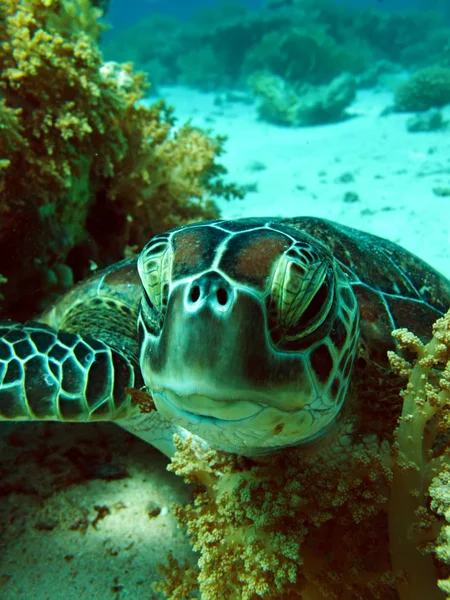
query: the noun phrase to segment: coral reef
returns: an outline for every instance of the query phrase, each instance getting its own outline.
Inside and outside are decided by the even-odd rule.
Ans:
[[[28,318],[65,287],[86,274],[93,262],[100,266],[123,257],[126,246],[141,246],[150,236],[168,227],[218,214],[212,198],[217,195],[234,196],[239,190],[222,182],[223,169],[215,160],[222,151],[223,137],[214,138],[188,125],[176,129],[172,110],[162,102],[146,107],[141,102],[148,88],[144,75],[134,73],[130,65],[105,64],[96,42],[104,27],[97,21],[102,12],[85,0],[0,0],[0,217],[0,273],[9,280],[2,285],[3,299],[0,312],[14,318]],[[24,290],[35,292],[32,298]]]
[[[201,48],[196,49],[186,53],[181,53],[178,59],[177,64],[180,70],[179,81],[180,83],[206,91],[215,91],[225,84],[224,76],[221,72],[220,60],[218,58],[211,45],[207,44]]]
[[[448,102],[447,77],[444,70],[449,64],[449,27],[441,15],[429,10],[406,10],[392,13],[323,0],[267,0],[259,11],[251,11],[237,2],[224,0],[213,7],[202,10],[189,22],[166,21],[160,26],[161,17],[153,15],[114,37],[104,46],[110,59],[133,60],[158,83],[187,85],[203,90],[250,89],[259,101],[259,114],[262,119],[281,125],[311,125],[338,121],[345,117],[345,108],[354,96],[356,87],[367,88],[380,84],[390,88],[389,78],[386,74],[424,68],[424,75],[418,74],[399,88],[396,98],[396,111],[424,111]],[[301,88],[307,86],[332,86],[329,92],[323,87]]]
[[[334,434],[306,449],[290,448],[257,461],[205,449],[195,438],[176,440],[177,452],[169,468],[198,486],[193,503],[175,509],[179,520],[186,527],[194,548],[199,553],[198,572],[178,566],[171,559],[170,573],[175,575],[157,585],[172,600],[180,600],[196,593],[195,577],[204,600],[245,600],[291,598],[308,600],[360,598],[366,600],[440,600],[450,591],[450,490],[449,420],[450,408],[450,311],[433,326],[433,338],[425,345],[406,329],[393,332],[400,348],[417,358],[411,363],[391,351],[390,358],[393,369],[409,382],[402,393],[403,407],[399,421],[383,422],[383,430],[390,433],[384,440],[360,430],[352,409]]]
[[[406,81],[398,87],[395,97],[395,111],[403,112],[427,111],[431,108],[443,106],[450,103],[450,69],[438,65],[434,65],[419,70],[415,73]]]
[[[375,50],[378,56],[403,65],[407,67],[428,64],[437,58],[445,46],[448,35],[448,27],[442,13],[426,10],[407,9],[390,13],[373,9],[363,9],[355,15],[354,27],[358,35]]]
[[[416,68],[444,60],[448,55],[449,27],[438,14],[428,10],[389,12],[325,0],[267,0],[259,11],[251,11],[237,2],[224,0],[213,7],[203,9],[189,22],[176,21],[154,15],[147,17],[129,29],[110,38],[104,47],[108,58],[115,60],[134,60],[139,68],[148,71],[153,82],[156,75],[161,83],[184,83],[207,90],[213,85],[220,87],[245,87],[248,75],[258,71],[267,71],[292,83],[328,84],[333,78],[346,71],[358,76],[377,61],[386,61],[405,68]]]
[[[350,43],[338,43],[327,32],[325,27],[312,24],[307,27],[298,27],[275,30],[265,35],[260,42],[254,45],[247,54],[243,66],[243,73],[248,72],[266,71],[279,76],[292,83],[326,84],[343,72],[360,73],[367,63],[369,52],[364,53],[364,46],[360,43],[358,48]]]
[[[256,73],[249,80],[250,87],[252,88],[258,100],[258,114],[261,119],[277,125],[295,125],[297,122],[297,107],[299,103],[299,99],[298,95],[292,86],[281,77],[267,73]]]
[[[282,125],[299,126],[317,125],[340,121],[346,118],[345,110],[355,98],[356,92],[356,81],[352,75],[345,73],[332,80],[328,85],[318,86],[306,85],[295,87],[282,78],[268,73],[257,73],[250,80],[250,84],[259,100],[258,111],[260,118],[269,122]]]
[[[340,121],[347,117],[345,110],[353,101],[356,95],[356,82],[354,77],[346,72],[333,79],[327,86],[322,86],[308,89],[300,98],[300,105],[298,111],[298,116],[299,124],[304,125],[314,125]]]

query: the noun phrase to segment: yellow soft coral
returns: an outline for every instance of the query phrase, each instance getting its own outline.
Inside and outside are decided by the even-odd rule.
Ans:
[[[432,554],[424,554],[429,548],[429,542],[435,539],[439,525],[432,520],[426,510],[433,476],[440,473],[448,461],[447,445],[450,440],[448,434],[448,411],[450,407],[449,379],[450,369],[450,312],[434,324],[432,341],[425,345],[415,336],[405,329],[393,332],[402,349],[416,354],[417,358],[413,366],[393,353],[389,353],[391,363],[398,373],[408,375],[409,381],[403,393],[403,408],[396,434],[396,453],[394,467],[394,479],[389,508],[390,514],[390,541],[393,567],[408,573],[408,583],[399,588],[401,599],[443,598],[435,586],[436,572]]]
[[[104,68],[101,55],[89,35],[75,26],[70,36],[65,25],[62,31],[56,28],[59,21],[69,18],[74,9],[74,2],[66,4],[60,0],[16,0],[6,2],[1,0],[0,7],[4,21],[0,90],[3,90],[5,109],[20,106],[21,139],[14,149],[1,147],[2,154],[10,163],[1,182],[9,203],[32,196],[42,205],[52,204],[64,224],[66,220],[75,241],[82,237],[89,204],[93,199],[92,192],[83,196],[75,192],[81,180],[88,175],[91,190],[106,184],[113,200],[120,198],[132,216],[134,208],[151,200],[151,205],[159,205],[155,211],[148,205],[145,238],[133,241],[143,244],[154,231],[179,222],[185,215],[177,215],[177,208],[193,218],[203,213],[191,202],[190,210],[184,207],[187,199],[203,197],[207,192],[200,181],[206,170],[212,166],[221,144],[186,126],[169,139],[173,121],[169,110],[161,103],[149,108],[134,104],[142,97],[147,86],[143,76],[133,74],[130,65],[112,71]],[[27,177],[18,177],[19,160],[26,168]],[[205,216],[218,215],[210,204]],[[117,85],[117,77],[122,71],[125,84]],[[163,197],[160,187],[167,185],[167,194]],[[164,222],[158,222],[158,212],[165,217]],[[138,211],[137,217],[145,216]],[[129,202],[133,197],[135,206]]]
[[[447,565],[450,565],[450,470],[447,468],[434,478],[430,487],[431,505],[431,509],[438,515],[445,518],[446,524],[442,528],[438,537],[435,549],[436,556],[443,564],[447,566],[444,576],[438,582],[438,586],[446,595],[448,600],[450,597],[450,569]]]
[[[172,109],[161,100],[149,106],[135,105],[141,94],[139,90],[133,89],[128,92],[127,104],[121,126],[127,141],[128,152],[116,163],[114,176],[106,184],[106,193],[111,200],[119,203],[129,216],[129,230],[126,242],[142,246],[147,240],[150,234],[196,220],[218,217],[218,211],[211,197],[211,191],[235,193],[232,188],[215,189],[211,179],[222,172],[214,160],[221,152],[224,139],[208,137],[205,133],[189,125],[176,129]],[[121,66],[126,74],[131,74],[131,65]]]
[[[120,108],[121,99],[108,96],[108,86],[97,76],[101,63],[101,56],[86,33],[79,31],[70,36],[63,36],[59,31],[47,26],[49,11],[61,12],[64,6],[60,0],[10,1],[1,0],[0,5],[2,51],[0,57],[1,74],[0,91],[8,107],[20,107],[21,145],[16,147],[16,153],[0,148],[10,162],[10,167],[2,184],[11,203],[17,198],[26,198],[31,189],[42,204],[52,201],[70,187],[77,176],[76,162],[79,157],[93,155],[95,144],[103,134],[108,118],[107,111]],[[101,173],[111,172],[111,162],[123,151],[112,147],[96,169]],[[18,160],[27,167],[26,176],[17,181]],[[79,206],[82,215],[85,210]]]
[[[214,451],[204,452],[194,439],[183,442],[177,439],[178,451],[171,468],[191,482],[206,484],[206,491],[198,491],[193,504],[175,510],[182,523],[186,525],[195,550],[200,552],[198,580],[202,599],[210,600],[271,598],[336,599],[357,597],[386,599],[396,577],[390,571],[388,547],[384,542],[387,535],[387,520],[383,509],[386,505],[391,478],[388,450],[380,448],[370,438],[352,447],[349,436],[338,437],[326,448],[317,448],[311,453],[295,449],[286,450],[260,463]],[[182,599],[175,589],[166,587],[171,600]]]
[[[0,0],[0,196],[0,245],[22,248],[20,252],[0,263],[0,271],[9,278],[5,293],[9,317],[30,316],[15,313],[19,291],[25,287],[46,290],[65,264],[70,251],[81,245],[80,256],[88,255],[80,266],[72,255],[79,278],[87,273],[90,258],[103,265],[122,258],[127,246],[142,246],[154,234],[174,225],[219,215],[212,197],[217,194],[232,196],[240,193],[234,186],[221,183],[222,168],[215,160],[222,150],[223,138],[213,138],[189,125],[175,129],[172,111],[162,101],[148,107],[140,103],[148,87],[144,76],[133,72],[131,65],[104,64],[96,40],[102,28],[98,21],[100,12],[86,0]],[[27,311],[38,310],[28,302]]]
[[[186,527],[199,558],[198,586],[203,600],[244,600],[294,598],[305,600],[443,599],[443,592],[450,593],[450,485],[448,420],[450,416],[450,311],[434,325],[432,340],[426,345],[405,329],[393,332],[401,349],[418,354],[413,365],[394,353],[389,353],[393,369],[410,380],[403,394],[403,411],[399,423],[383,424],[393,432],[394,443],[380,442],[374,434],[361,435],[353,414],[346,416],[333,435],[307,448],[288,449],[256,461],[208,449],[195,437],[174,440],[178,449],[169,468],[198,486],[193,503],[174,509],[180,521]],[[178,578],[158,584],[171,600],[180,600],[196,592],[193,571],[177,568]],[[183,572],[190,575],[183,583],[180,578]],[[444,518],[449,524],[442,527]]]

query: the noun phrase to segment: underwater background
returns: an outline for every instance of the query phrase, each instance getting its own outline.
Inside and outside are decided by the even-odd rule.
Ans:
[[[404,1],[260,0],[187,3],[148,1],[125,3],[115,0],[3,0],[0,36],[4,43],[0,61],[2,76],[0,147],[2,152],[0,179],[0,294],[0,315],[23,320],[32,317],[51,303],[60,293],[95,270],[137,252],[151,236],[168,228],[200,218],[263,215],[310,215],[325,217],[390,238],[416,253],[443,272],[449,274],[447,221],[436,217],[447,208],[449,193],[447,145],[450,84],[449,3],[442,1]],[[24,288],[33,290],[32,300],[21,293]]]
[[[151,97],[161,97],[176,108],[177,125],[188,120],[193,125],[227,137],[221,162],[227,169],[229,178],[245,191],[245,199],[228,202],[215,198],[223,216],[305,214],[326,217],[390,238],[418,254],[444,273],[450,274],[448,221],[436,217],[448,208],[448,107],[450,100],[450,4],[442,0],[261,0],[209,2],[205,0],[195,3],[157,2],[123,4],[112,1],[108,11],[114,27],[105,34],[102,47],[107,60],[129,60],[149,75]]]
[[[95,0],[0,0],[0,316],[19,320],[32,319],[75,283],[105,266],[136,254],[151,236],[181,224],[217,217],[313,215],[330,219],[394,240],[450,278],[450,3],[446,0],[249,0],[245,1]],[[156,566],[171,550],[178,559],[192,561],[191,548],[169,509],[170,502],[187,502],[192,491],[166,469],[167,461],[153,449],[112,425],[79,426],[36,424],[21,429],[5,424],[0,471],[0,599],[161,598],[151,590],[151,582],[158,577]]]
[[[115,30],[125,27],[152,13],[167,14],[185,20],[193,17],[199,10],[219,4],[218,0],[198,0],[194,2],[187,2],[183,0],[133,0],[127,1],[123,0],[111,0],[108,11],[109,20]],[[448,4],[443,0],[336,0],[337,5],[373,8],[379,9],[384,12],[415,9],[431,9],[444,11],[448,10]],[[241,5],[252,10],[262,9],[266,0],[242,0]]]

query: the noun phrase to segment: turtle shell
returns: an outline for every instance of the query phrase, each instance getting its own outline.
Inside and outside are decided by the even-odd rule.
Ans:
[[[387,364],[387,351],[394,348],[394,344],[391,333],[396,328],[408,328],[424,341],[429,339],[432,324],[450,308],[450,282],[441,274],[421,259],[389,240],[352,228],[319,218],[302,217],[281,221],[309,234],[324,244],[332,253],[348,276],[358,301],[361,319],[360,326],[362,342],[366,345],[369,359],[380,364]]]

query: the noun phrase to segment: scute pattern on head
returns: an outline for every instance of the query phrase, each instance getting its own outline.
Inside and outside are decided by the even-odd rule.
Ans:
[[[176,281],[184,277],[191,275],[193,271],[202,271],[210,268],[215,258],[217,247],[226,239],[227,234],[219,229],[205,226],[182,229],[179,233],[173,240],[173,257],[172,280]]]
[[[358,309],[348,279],[327,248],[297,228],[273,220],[244,219],[233,221],[215,221],[183,227],[153,239],[143,250],[137,266],[145,289],[139,325],[142,332],[141,367],[145,382],[153,394],[157,408],[169,419],[188,428],[214,445],[244,454],[257,454],[277,447],[308,441],[323,433],[336,418],[347,394],[357,342]],[[167,301],[162,311],[160,301],[162,284],[167,286]]]
[[[251,286],[262,292],[266,289],[275,261],[279,258],[280,254],[290,246],[290,240],[284,235],[272,230],[259,228],[248,231],[241,232],[231,239],[222,255],[218,264],[218,269],[234,280]]]

